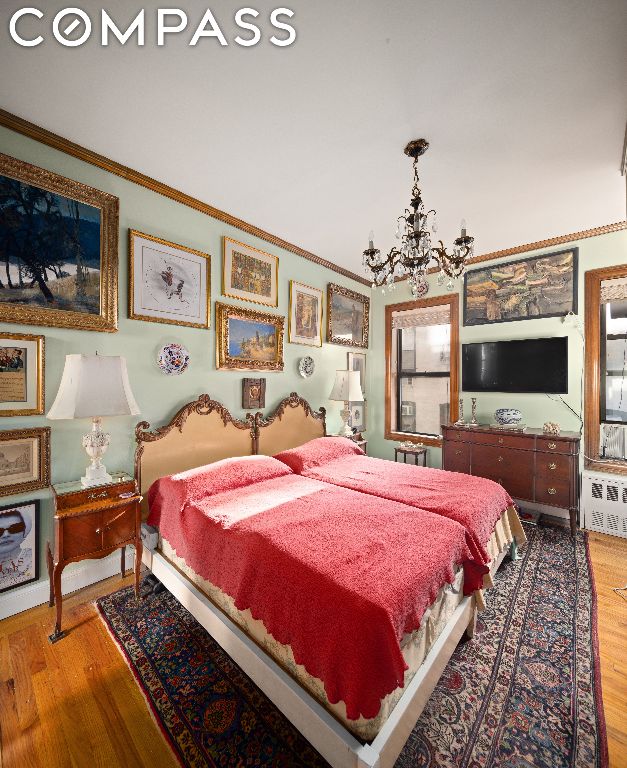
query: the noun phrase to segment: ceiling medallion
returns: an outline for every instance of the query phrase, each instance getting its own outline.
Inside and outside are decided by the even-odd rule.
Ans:
[[[396,238],[401,241],[400,247],[393,247],[384,260],[373,244],[374,235],[370,231],[369,246],[363,253],[363,263],[373,288],[380,287],[385,290],[386,285],[393,289],[395,279],[408,278],[412,294],[415,298],[427,294],[428,286],[426,275],[430,263],[434,262],[439,268],[438,284],[442,285],[448,276],[447,289],[452,290],[454,286],[453,281],[464,273],[467,259],[472,257],[474,238],[466,234],[466,221],[462,219],[460,236],[454,240],[452,254],[448,253],[442,241],[436,241],[440,244],[432,247],[431,238],[437,231],[436,211],[432,209],[425,211],[422,195],[419,185],[418,160],[428,149],[429,143],[424,139],[409,141],[404,150],[405,154],[413,158],[413,183],[410,205],[397,220]]]

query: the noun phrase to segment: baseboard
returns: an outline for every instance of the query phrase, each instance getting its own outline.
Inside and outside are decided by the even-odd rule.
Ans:
[[[64,571],[62,575],[62,594],[65,595],[99,581],[120,573],[120,553],[116,551],[107,557],[100,560],[85,561],[76,568]],[[49,582],[47,578],[22,588],[18,588],[0,596],[0,620],[45,603],[49,602]],[[125,565],[127,570],[134,566],[134,549],[128,545],[126,549]]]

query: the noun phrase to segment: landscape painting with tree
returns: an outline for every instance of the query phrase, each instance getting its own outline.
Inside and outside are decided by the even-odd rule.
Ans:
[[[115,197],[28,164],[0,154],[0,319],[11,321],[97,330],[115,330],[117,322],[117,237],[118,201]]]

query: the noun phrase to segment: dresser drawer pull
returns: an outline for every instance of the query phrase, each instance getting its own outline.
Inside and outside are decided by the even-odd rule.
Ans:
[[[88,500],[92,500],[100,498],[106,498],[107,496],[107,491],[103,491],[99,493],[94,493],[88,494]]]
[[[556,488],[552,487],[551,487],[547,489],[548,494],[551,495],[555,495],[557,492]]]
[[[463,450],[461,449],[457,449],[455,452],[456,455],[461,455],[463,452]]]
[[[503,438],[499,438],[498,440],[498,444],[501,445],[505,442],[504,441]]]
[[[109,530],[118,519],[125,515],[128,511],[128,509],[125,509],[115,517],[108,522],[104,527],[95,529],[97,534],[103,533]]]
[[[497,461],[499,462],[503,462],[504,460],[502,456],[498,456]]]
[[[556,449],[557,448],[557,444],[553,442],[549,442],[551,443],[548,443],[548,448],[552,450]]]
[[[552,462],[548,464],[548,469],[550,470],[554,470],[557,468],[557,464],[554,462]]]

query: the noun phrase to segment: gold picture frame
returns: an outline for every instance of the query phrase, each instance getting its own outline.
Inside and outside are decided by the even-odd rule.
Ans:
[[[329,283],[327,289],[327,342],[351,347],[368,348],[369,326],[369,313],[370,299],[366,296],[339,285]]]
[[[289,342],[309,346],[322,347],[322,340],[323,296],[323,291],[290,279],[288,338]]]
[[[216,364],[218,369],[282,371],[284,366],[283,351],[283,341],[285,317],[258,310],[228,305],[216,302],[215,306],[216,316]]]
[[[117,197],[4,154],[0,153],[0,183],[11,202],[2,209],[10,214],[3,218],[0,211],[0,240],[10,227],[15,230],[11,239],[14,255],[10,261],[17,284],[0,287],[0,321],[81,330],[115,332],[117,328],[119,201]],[[28,209],[22,206],[25,186],[37,203]],[[99,240],[99,250],[93,245],[97,233]],[[76,311],[77,304],[84,306],[84,311]],[[46,261],[41,258],[42,253],[47,255]]]
[[[11,495],[48,487],[50,483],[50,427],[10,430],[0,430],[0,496]]]
[[[228,297],[272,307],[278,307],[278,280],[279,258],[273,255],[225,236],[223,242],[222,295]]]
[[[204,252],[174,243],[164,239],[129,228],[129,305],[128,315],[130,319],[206,329],[210,329],[211,303],[211,255]]]
[[[45,412],[45,337],[40,335],[13,333],[0,333],[0,417],[40,415]],[[18,403],[25,403],[22,407]]]

